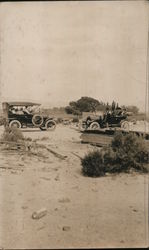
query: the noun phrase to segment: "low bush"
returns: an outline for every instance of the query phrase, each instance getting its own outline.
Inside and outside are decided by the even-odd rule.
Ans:
[[[149,153],[147,149],[147,147],[143,139],[132,133],[127,134],[117,133],[114,137],[110,146],[104,147],[101,151],[97,150],[92,152],[89,152],[81,161],[83,174],[89,176],[96,177],[105,175],[105,173],[112,173],[129,172],[132,168],[136,171],[147,172],[149,172]]]
[[[84,175],[92,177],[104,176],[106,171],[105,170],[105,166],[103,160],[102,154],[97,149],[96,151],[90,152],[84,157],[81,161],[83,168],[82,170]]]
[[[144,140],[133,133],[131,133],[124,135],[121,133],[117,133],[119,134],[116,134],[112,142],[111,147],[115,154],[115,163],[118,167],[119,165],[119,171],[128,171],[132,168],[136,169],[137,170],[141,170],[146,171],[146,166],[144,167],[148,162],[149,158],[149,153],[146,145]]]
[[[24,137],[21,131],[22,130],[20,130],[17,128],[12,128],[6,127],[3,134],[2,135],[1,140],[5,141],[16,142],[21,141],[19,140],[24,140]]]
[[[5,118],[1,116],[0,119],[0,126],[3,126],[5,123]]]

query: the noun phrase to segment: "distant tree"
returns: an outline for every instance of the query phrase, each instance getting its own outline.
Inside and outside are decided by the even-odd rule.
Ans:
[[[102,101],[98,101],[98,100],[91,97],[81,97],[79,100],[75,101],[71,101],[67,107],[65,107],[65,109],[66,113],[71,114],[77,115],[81,115],[83,111],[84,112],[93,112],[100,111],[113,110],[113,111],[118,108],[120,108],[119,104],[117,103],[113,100],[112,104],[106,103],[105,103]],[[140,111],[139,110],[136,106],[124,106],[125,105],[121,106],[121,108],[125,109],[130,112],[132,112],[135,114],[136,114]]]
[[[76,107],[76,110],[74,106],[73,108],[70,104],[69,106],[67,106],[66,105],[65,110],[67,114],[80,115],[81,113]]]
[[[136,106],[128,106],[127,109],[129,111],[135,113],[133,114],[138,114],[139,110],[140,109]]]
[[[127,106],[123,105],[122,108],[126,109],[128,112],[133,112],[131,113],[138,114],[139,112],[139,108],[137,106],[131,105]]]
[[[58,111],[60,109],[57,107],[53,107],[53,111]]]
[[[113,101],[111,107],[111,108],[113,112],[116,108],[116,103],[117,102]]]
[[[63,112],[65,112],[65,107],[60,107],[59,110]]]
[[[106,110],[109,110],[110,108],[110,106],[108,102],[107,102],[106,106]]]
[[[93,98],[89,97],[83,97],[77,101],[77,106],[82,113],[84,111],[89,112],[95,112],[100,104],[101,103],[97,100]]]
[[[119,104],[117,102],[116,109],[120,108],[119,107]]]
[[[100,103],[97,107],[97,111],[104,111],[102,112],[106,111],[106,104],[102,102],[100,102]]]
[[[69,103],[69,104],[70,105],[65,108],[66,112],[70,114],[70,113],[73,114],[81,114],[83,112],[96,112],[94,111],[98,110],[99,106],[100,106],[100,102],[97,100],[93,98],[89,97],[81,97],[79,100],[75,101]]]

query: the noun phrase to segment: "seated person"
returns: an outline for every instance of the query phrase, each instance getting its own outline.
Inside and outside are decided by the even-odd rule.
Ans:
[[[120,116],[122,114],[122,110],[119,106],[117,109],[116,107],[115,114],[116,116]]]
[[[18,108],[17,113],[19,115],[23,115],[24,113],[23,114],[23,109],[22,108]]]
[[[89,115],[86,119],[86,122],[87,124],[90,123],[91,119],[92,120],[90,116]]]
[[[27,107],[23,107],[23,113],[26,114],[30,115],[31,114]]]
[[[16,109],[13,107],[9,109],[9,112],[12,114],[16,114]]]
[[[103,119],[101,115],[99,117],[99,123],[101,123]]]

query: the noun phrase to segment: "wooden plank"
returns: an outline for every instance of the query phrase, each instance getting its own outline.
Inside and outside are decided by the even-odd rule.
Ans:
[[[109,145],[111,142],[113,137],[109,136],[93,134],[89,133],[91,134],[82,134],[81,137],[82,142],[87,143],[95,144],[103,146],[105,145]]]
[[[81,142],[84,143],[88,143],[101,146],[109,145],[111,142],[113,138],[113,136],[111,135],[101,134],[97,133],[99,134],[95,134],[95,132],[93,133],[89,132],[91,133],[83,133],[80,138],[81,138]],[[148,148],[149,148],[149,140],[144,140]]]

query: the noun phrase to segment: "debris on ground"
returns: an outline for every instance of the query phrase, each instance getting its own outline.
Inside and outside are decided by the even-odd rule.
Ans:
[[[43,217],[47,214],[47,209],[45,208],[43,208],[37,211],[33,212],[32,217],[32,219],[39,219]]]
[[[62,160],[64,160],[68,157],[66,156],[61,154],[55,151],[48,146],[48,147],[42,144],[38,144],[34,142],[30,141],[16,141],[18,142],[12,141],[4,141],[0,140],[0,144],[1,150],[5,152],[5,151],[10,152],[15,154],[16,152],[17,154],[20,153],[26,154],[29,156],[33,156],[38,158],[42,158],[40,159],[43,160],[47,159],[47,161],[49,160],[49,156],[47,155],[47,151],[51,153],[56,157]]]
[[[36,230],[39,231],[45,228],[45,226],[43,226],[39,228]]]
[[[71,201],[70,200],[69,198],[64,198],[57,200],[62,203],[66,203]]]
[[[52,149],[51,149],[48,147],[45,148],[51,153],[58,158],[63,160],[67,158],[67,156],[64,156],[58,153]]]
[[[48,181],[52,179],[51,178],[45,177],[40,177],[40,178]]]
[[[63,226],[62,230],[65,231],[69,231],[70,229],[70,227],[68,226]]]
[[[25,206],[25,205],[20,208],[25,209],[29,208],[27,207],[29,206]]]
[[[70,152],[81,160],[83,159],[81,156],[73,152]]]
[[[60,179],[58,174],[55,178],[56,181],[59,181]]]

